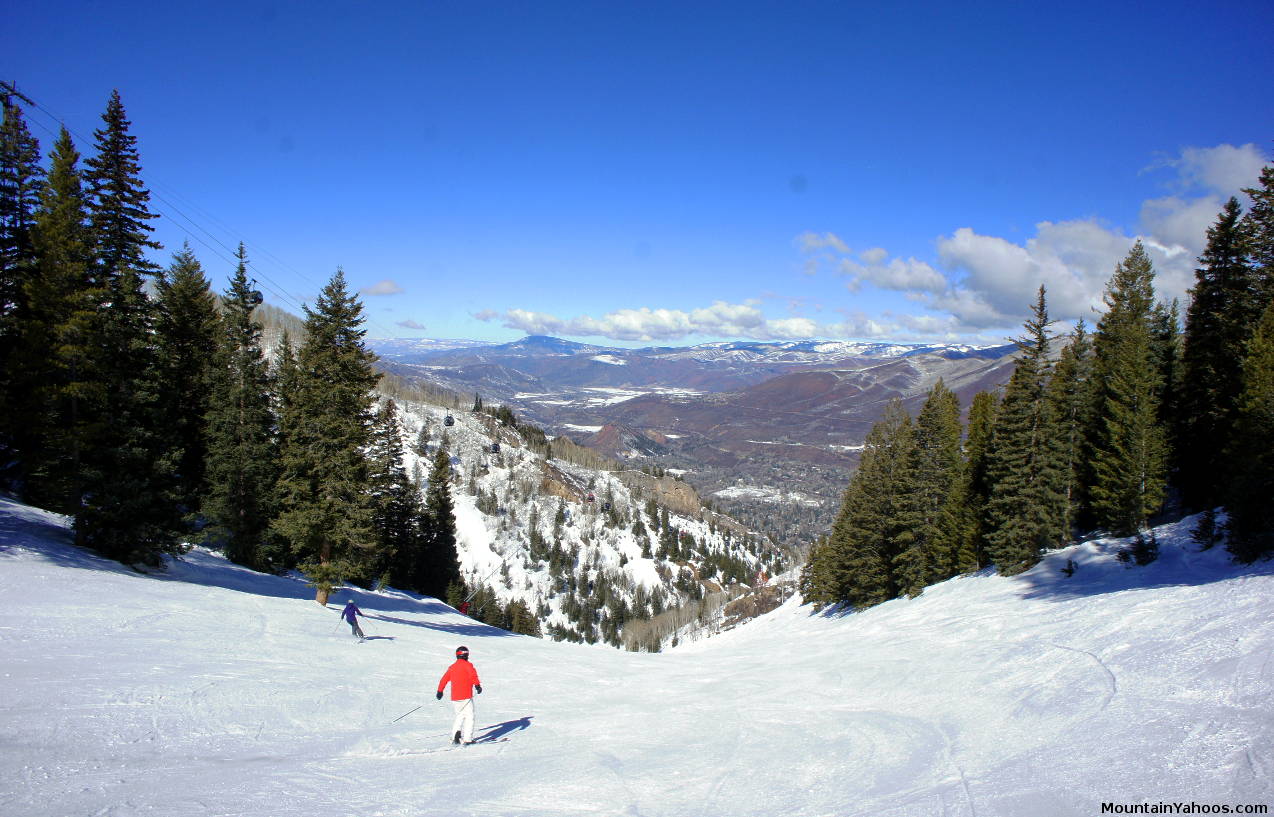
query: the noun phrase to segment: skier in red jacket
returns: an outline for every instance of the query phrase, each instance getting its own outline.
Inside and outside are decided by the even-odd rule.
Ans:
[[[469,652],[467,647],[461,646],[456,649],[456,661],[449,667],[440,680],[436,695],[437,700],[441,700],[447,683],[451,683],[451,697],[455,711],[455,718],[453,724],[453,744],[473,743],[474,713],[473,693],[481,694],[482,687],[476,670],[469,661]]]

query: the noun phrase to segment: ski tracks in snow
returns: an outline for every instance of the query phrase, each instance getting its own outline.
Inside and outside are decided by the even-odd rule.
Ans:
[[[1116,676],[1106,663],[1097,655],[1087,650],[1063,645],[1052,642],[1047,642],[1052,646],[1059,649],[1084,655],[1093,660],[1105,675],[1109,685],[1109,691],[1099,708],[1099,712],[1104,711],[1118,692],[1118,682]]]

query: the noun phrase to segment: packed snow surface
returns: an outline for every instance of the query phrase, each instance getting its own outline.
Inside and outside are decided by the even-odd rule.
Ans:
[[[860,613],[815,613],[795,600],[744,627],[660,654],[635,654],[509,635],[466,619],[439,602],[392,592],[342,591],[323,609],[300,578],[257,575],[198,549],[148,576],[72,548],[64,519],[0,499],[0,588],[9,612],[0,631],[5,693],[0,704],[0,812],[7,815],[240,815],[245,817],[449,815],[875,815],[1099,815],[1102,803],[1269,804],[1274,801],[1274,578],[1269,565],[1235,568],[1219,549],[1198,554],[1181,524],[1159,530],[1164,555],[1148,568],[1126,568],[1113,557],[1121,542],[1099,540],[1056,553],[1022,577],[973,574]],[[432,694],[459,643],[469,646],[485,692],[476,700],[478,745],[448,749],[451,706]],[[352,596],[366,614],[367,641],[359,643],[338,616],[338,603]],[[1077,567],[1070,579],[1060,572],[1069,558]]]

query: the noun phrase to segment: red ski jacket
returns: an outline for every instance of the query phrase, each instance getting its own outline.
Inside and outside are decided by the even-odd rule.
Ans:
[[[451,700],[456,701],[468,700],[473,697],[472,687],[481,684],[476,670],[469,661],[462,659],[457,659],[444,674],[439,682],[437,691],[441,693],[449,681],[451,685]]]

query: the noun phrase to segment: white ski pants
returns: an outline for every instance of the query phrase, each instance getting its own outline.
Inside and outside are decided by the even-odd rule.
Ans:
[[[472,741],[474,726],[474,703],[472,698],[468,699],[453,701],[455,714],[451,733],[453,737],[456,732],[461,732],[461,740],[467,743]]]

